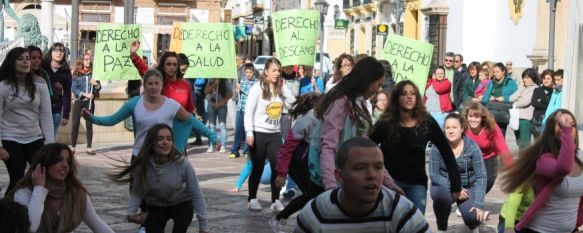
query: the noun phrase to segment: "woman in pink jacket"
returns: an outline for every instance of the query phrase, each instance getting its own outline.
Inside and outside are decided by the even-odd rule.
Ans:
[[[525,190],[534,188],[536,197],[534,201],[516,226],[517,232],[561,232],[570,233],[583,224],[581,217],[583,211],[581,199],[583,195],[583,152],[577,148],[579,142],[575,118],[572,113],[564,109],[558,109],[549,117],[541,136],[537,139],[533,145],[522,151],[521,155],[509,169],[502,182],[502,191],[510,191],[521,187]]]
[[[423,100],[426,109],[436,121],[437,121],[441,128],[443,128],[445,117],[453,108],[452,103],[450,97],[452,84],[445,76],[445,68],[442,66],[438,66],[434,71],[432,78],[428,79]]]

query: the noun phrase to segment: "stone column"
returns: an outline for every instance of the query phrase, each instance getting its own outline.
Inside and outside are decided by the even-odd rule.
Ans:
[[[48,40],[48,47],[52,46],[53,42],[53,6],[54,0],[41,0],[41,9],[42,7],[41,14],[41,33],[46,36],[47,36]]]
[[[434,67],[440,64],[440,59],[444,56],[446,52],[447,26],[447,17],[449,10],[449,5],[448,0],[432,0],[426,7],[421,10],[424,14],[430,18],[429,32],[429,42],[434,45],[433,57],[432,58],[431,66]]]
[[[532,67],[538,67],[539,71],[547,69],[549,41],[549,3],[545,0],[537,0],[537,18],[536,39],[535,46],[531,54],[526,57],[532,61]],[[565,41],[561,38],[567,38],[567,32],[569,9],[569,0],[562,0],[557,5],[555,29],[555,48],[554,65],[555,69],[563,68],[565,63]]]

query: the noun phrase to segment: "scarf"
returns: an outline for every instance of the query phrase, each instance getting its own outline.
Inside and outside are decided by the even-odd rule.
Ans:
[[[44,209],[41,219],[41,227],[43,231],[50,233],[60,233],[73,232],[80,224],[84,216],[85,210],[85,206],[87,195],[83,190],[75,187],[69,186],[64,182],[55,180],[47,176],[46,187],[49,191],[46,198]]]

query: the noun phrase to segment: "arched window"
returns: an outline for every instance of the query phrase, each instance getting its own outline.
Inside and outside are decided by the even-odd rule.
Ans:
[[[41,5],[39,4],[30,4],[26,6],[21,10],[34,9],[41,9]]]

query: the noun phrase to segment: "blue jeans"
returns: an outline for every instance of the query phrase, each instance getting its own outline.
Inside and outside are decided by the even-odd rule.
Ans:
[[[427,187],[423,185],[414,184],[410,184],[402,182],[395,180],[396,184],[405,192],[405,196],[417,207],[422,214],[426,213],[425,212],[426,207],[427,191]]]
[[[234,143],[232,147],[231,148],[231,154],[235,154],[238,158],[239,154],[239,150],[241,146],[242,143],[243,145],[243,152],[244,154],[248,153],[248,146],[246,142],[246,137],[244,125],[244,111],[239,110],[236,114],[235,119],[236,123],[235,126]]]
[[[60,123],[62,119],[62,114],[60,113],[54,113],[56,114],[52,114],[54,126],[54,134],[56,137],[58,129],[60,125]]]
[[[216,126],[217,118],[218,117],[220,133],[220,137],[221,143],[223,147],[226,146],[227,136],[226,122],[227,112],[227,106],[224,106],[218,109],[213,106],[209,105],[207,108],[208,120],[209,124],[209,128],[214,131]],[[208,146],[212,146],[214,145],[210,145]]]

